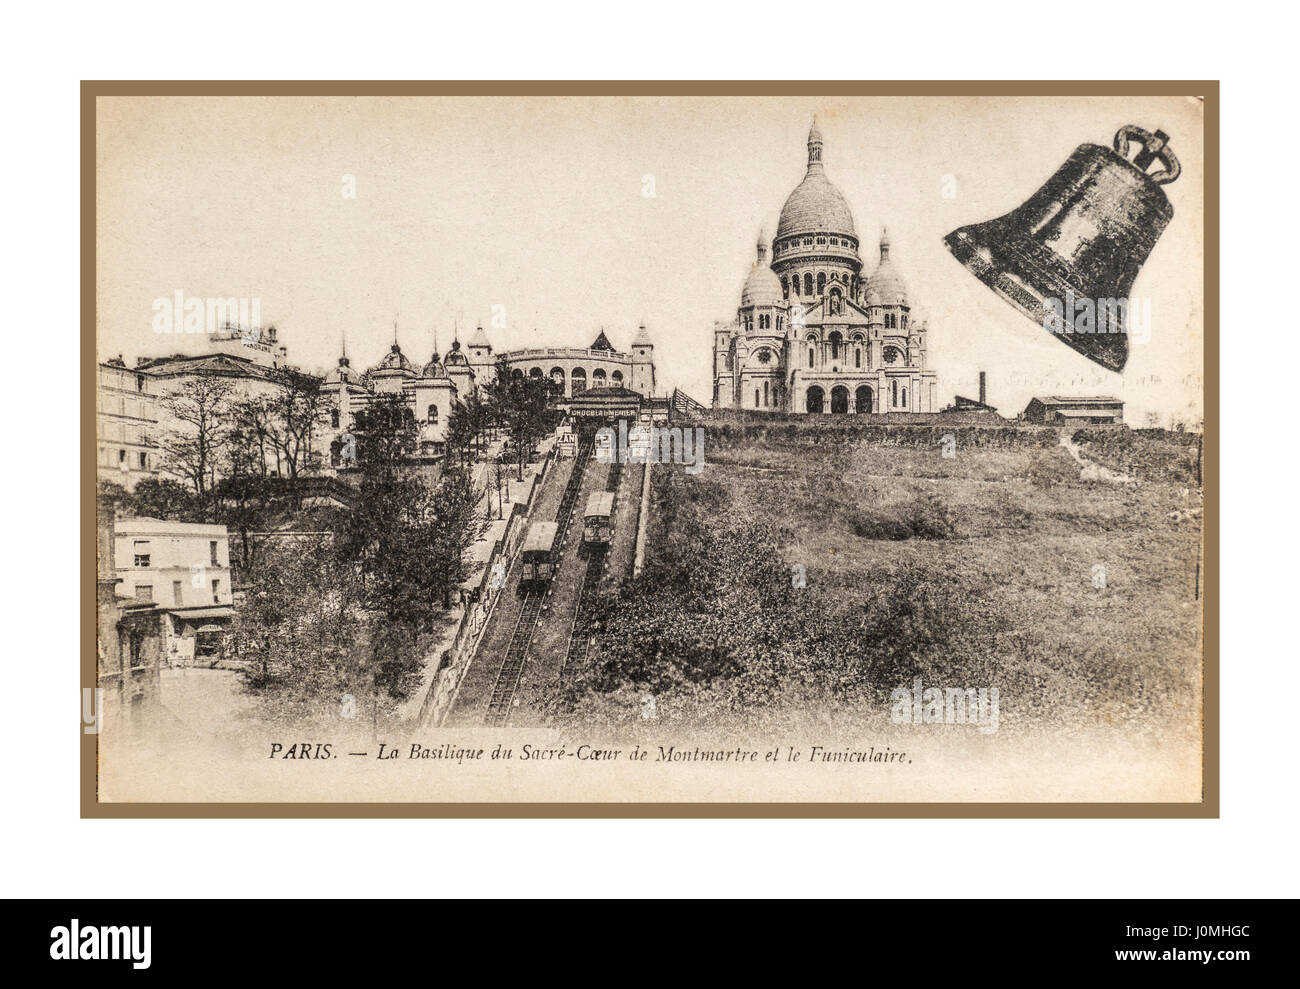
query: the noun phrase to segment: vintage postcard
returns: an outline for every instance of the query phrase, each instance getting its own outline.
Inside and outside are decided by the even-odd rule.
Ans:
[[[86,408],[88,641],[82,669],[86,815],[568,814],[1214,816],[1217,812],[1217,365],[1217,83],[792,84],[784,96],[770,84],[84,84]]]

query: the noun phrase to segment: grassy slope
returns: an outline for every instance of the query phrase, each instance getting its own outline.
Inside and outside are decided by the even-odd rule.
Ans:
[[[1079,480],[1077,466],[1056,447],[962,448],[949,460],[936,448],[868,444],[807,430],[753,437],[710,433],[705,471],[693,478],[672,467],[657,467],[651,537],[651,571],[658,565],[670,580],[691,571],[691,542],[707,546],[708,564],[697,564],[701,601],[684,603],[658,583],[626,590],[611,616],[600,669],[577,671],[573,690],[556,717],[627,723],[639,695],[648,690],[683,724],[756,723],[783,707],[885,709],[889,691],[921,674],[928,685],[1000,687],[1004,721],[1067,728],[1106,724],[1195,723],[1200,701],[1199,603],[1194,599],[1200,520],[1169,521],[1169,511],[1200,506],[1199,495],[1174,471],[1133,488]],[[739,628],[719,633],[732,664],[697,656],[692,641],[711,633],[718,614],[736,614]],[[732,533],[738,539],[773,540],[718,563]],[[792,562],[805,565],[808,587],[795,593],[783,587]],[[649,644],[663,660],[650,668],[632,657]],[[656,624],[656,616],[685,628],[679,640]],[[1106,589],[1092,586],[1095,564],[1106,567]]]

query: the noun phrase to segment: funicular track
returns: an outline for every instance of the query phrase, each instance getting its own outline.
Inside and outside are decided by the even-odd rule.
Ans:
[[[580,586],[565,657],[561,665],[561,673],[570,668],[573,663],[583,663],[588,657],[591,645],[589,621],[592,610],[592,602],[602,574],[608,549],[608,544],[586,545],[587,566]],[[616,458],[610,467],[606,487],[606,491],[617,492],[621,478],[622,465]]]
[[[590,604],[594,590],[598,585],[603,570],[606,553],[606,546],[588,547],[587,565],[579,590],[578,599],[565,657],[560,668],[562,674],[574,663],[583,663],[587,658],[590,650],[591,638],[587,625],[591,608]]]
[[[521,680],[528,650],[538,626],[547,588],[533,584],[525,590],[522,606],[494,685],[485,716],[486,725],[499,727],[507,724]],[[571,475],[556,514],[557,531],[555,545],[557,553],[563,543],[581,486],[585,469],[594,448],[594,441],[580,445]]]
[[[573,470],[556,514],[557,531],[556,542],[557,548],[562,544],[574,512],[576,502],[581,488],[586,466],[592,455],[595,440],[589,440],[580,445]]]
[[[506,723],[521,676],[527,650],[536,628],[544,596],[543,591],[528,589],[489,702],[484,723],[493,726],[500,726]]]

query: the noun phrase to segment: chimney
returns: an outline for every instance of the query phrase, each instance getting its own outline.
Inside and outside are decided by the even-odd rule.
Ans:
[[[981,405],[986,404],[986,373],[983,371],[979,371],[979,401]]]

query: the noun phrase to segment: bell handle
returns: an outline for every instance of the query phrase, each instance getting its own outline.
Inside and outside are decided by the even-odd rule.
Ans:
[[[1158,129],[1154,134],[1134,125],[1126,125],[1117,132],[1114,139],[1115,152],[1127,160],[1131,140],[1135,140],[1143,146],[1143,150],[1133,159],[1132,164],[1158,184],[1167,184],[1176,180],[1181,173],[1180,163],[1168,145],[1168,135]],[[1159,160],[1165,167],[1149,174],[1145,172],[1146,167],[1154,160]]]

